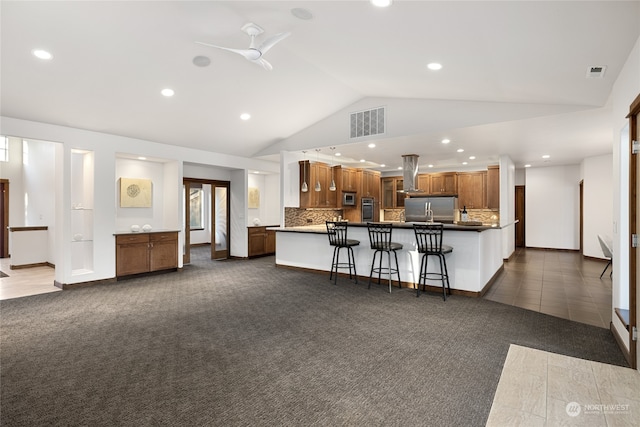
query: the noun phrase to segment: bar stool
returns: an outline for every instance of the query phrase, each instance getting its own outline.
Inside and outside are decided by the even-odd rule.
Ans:
[[[392,274],[397,274],[399,287],[401,287],[401,281],[399,271],[398,260],[396,251],[403,248],[402,244],[391,241],[392,227],[392,223],[367,223],[370,245],[374,252],[369,279],[368,287],[371,288],[371,278],[374,273],[378,273],[378,283],[380,283],[382,272],[388,273],[389,281],[389,292],[391,292],[392,280]],[[382,267],[383,252],[387,253],[388,263],[388,267]],[[393,252],[395,259],[396,269],[392,268],[391,263],[391,253]],[[377,268],[375,266],[377,254],[380,254],[379,264]]]
[[[349,278],[352,279],[351,269],[353,268],[353,277],[355,277],[355,283],[357,283],[357,277],[353,247],[359,245],[360,241],[352,239],[347,239],[347,221],[327,221],[326,224],[328,238],[331,246],[334,246],[330,278],[330,281],[333,277],[334,270],[335,268],[335,275],[334,284],[337,284],[338,268],[349,268]],[[343,248],[347,248],[348,262],[339,263],[340,250]]]
[[[417,297],[419,297],[421,283],[423,287],[423,292],[426,285],[426,281],[431,275],[431,280],[438,279],[442,280],[443,296],[443,300],[446,300],[447,290],[450,295],[450,288],[448,272],[446,263],[445,254],[452,253],[453,247],[442,244],[443,230],[443,223],[427,223],[425,224],[413,224],[417,245],[418,252],[422,254],[418,284],[417,289]],[[427,273],[428,256],[437,256],[440,264],[440,273]]]

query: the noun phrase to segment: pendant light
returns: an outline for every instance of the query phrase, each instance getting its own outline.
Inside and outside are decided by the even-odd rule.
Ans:
[[[331,181],[329,189],[331,191],[336,191],[336,186],[334,178],[334,172],[333,159],[335,147],[330,147],[331,153],[332,151],[331,158]]]
[[[303,166],[303,183],[301,187],[301,192],[308,192],[308,186],[306,180],[306,151],[302,151],[304,155]]]
[[[318,176],[318,178],[314,189],[316,192],[320,192],[322,190],[320,181]],[[319,162],[319,155],[320,149],[317,149],[315,150],[317,154],[316,157],[316,161]]]

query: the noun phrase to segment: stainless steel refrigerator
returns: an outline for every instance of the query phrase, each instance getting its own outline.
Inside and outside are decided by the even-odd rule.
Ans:
[[[433,213],[432,218],[433,222],[453,223],[455,218],[455,214],[458,210],[458,200],[457,196],[431,196],[427,197],[414,197],[405,199],[405,221],[410,222],[425,222],[430,219],[427,211],[430,209]]]

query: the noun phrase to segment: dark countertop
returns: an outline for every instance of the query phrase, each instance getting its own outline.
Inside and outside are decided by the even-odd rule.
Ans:
[[[283,232],[294,232],[307,233],[326,234],[326,224],[318,224],[314,225],[291,227],[270,227],[271,230]],[[487,230],[504,228],[504,226],[480,225],[443,224],[444,230],[469,231],[481,232]],[[400,229],[413,229],[413,222],[394,222],[390,221],[385,223],[393,223],[393,228]],[[367,227],[367,223],[349,222],[349,227]]]

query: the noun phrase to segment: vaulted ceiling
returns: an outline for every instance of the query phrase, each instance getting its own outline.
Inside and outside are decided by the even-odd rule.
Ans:
[[[517,165],[542,162],[541,154],[551,154],[550,164],[577,164],[583,157],[611,153],[612,133],[608,98],[614,82],[640,34],[640,1],[494,1],[398,1],[384,10],[364,1],[170,1],[40,2],[6,1],[1,2],[1,114],[5,116],[72,127],[241,156],[277,159],[280,150],[332,153],[340,150],[344,162],[367,160],[363,165],[383,170],[400,164],[400,154],[415,153],[438,167],[456,166],[473,154],[477,163],[494,161],[502,153],[511,156]],[[274,68],[270,72],[232,52],[199,45],[195,41],[242,49],[249,47],[249,37],[240,28],[250,21],[265,29],[258,42],[283,31],[292,33],[264,55]],[[381,106],[386,108],[386,133],[375,137],[349,138],[349,112]],[[591,66],[606,66],[603,77],[586,78]],[[41,61],[32,54],[33,49],[47,49],[54,58]],[[194,57],[208,57],[209,66],[195,66]],[[431,72],[426,64],[440,62],[443,69]],[[159,93],[167,87],[176,93],[168,99]],[[250,113],[251,120],[240,120],[241,113]],[[452,141],[447,146],[440,143],[444,137]],[[377,148],[366,148],[373,141]]]

